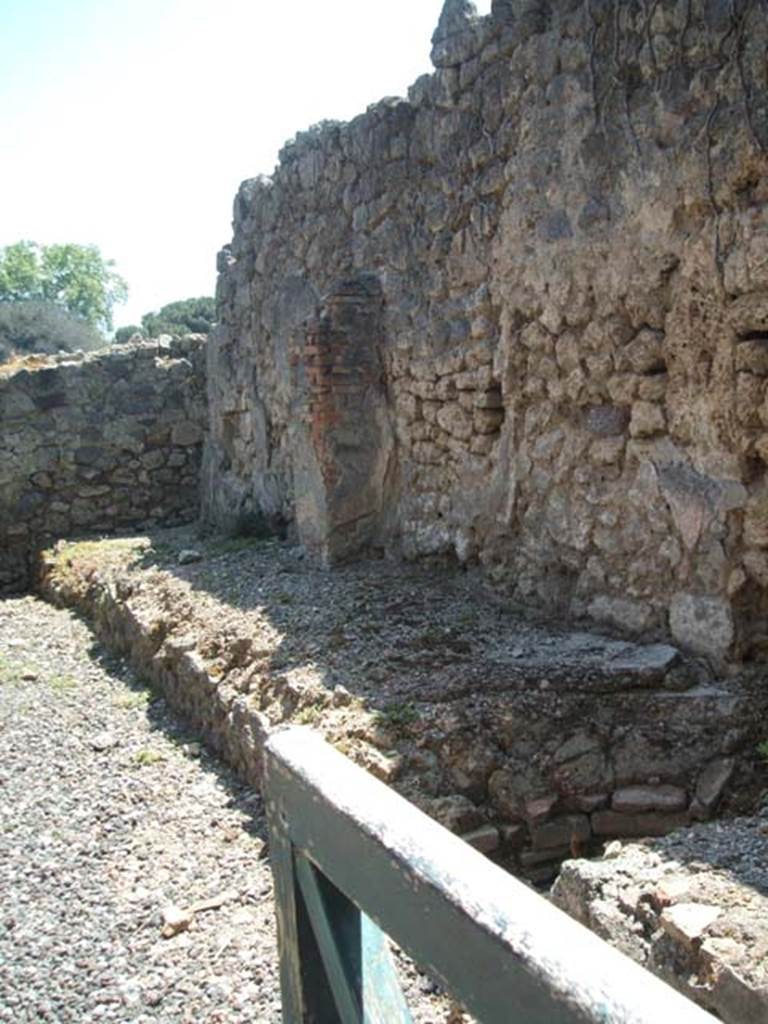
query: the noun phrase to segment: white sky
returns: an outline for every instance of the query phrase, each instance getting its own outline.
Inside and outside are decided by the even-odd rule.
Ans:
[[[128,281],[131,298],[115,314],[116,326],[139,321],[142,314],[175,300],[214,292],[216,251],[231,238],[231,205],[240,180],[274,170],[278,148],[293,134],[324,118],[348,119],[385,95],[402,95],[417,76],[429,70],[429,43],[443,0],[144,0],[0,0],[0,247],[18,241],[94,243]],[[478,0],[478,13],[488,13],[491,0]]]

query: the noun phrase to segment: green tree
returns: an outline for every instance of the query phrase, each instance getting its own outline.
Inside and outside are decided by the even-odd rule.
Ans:
[[[38,251],[34,243],[21,241],[0,251],[0,298],[5,302],[14,302],[40,297],[40,273]]]
[[[177,335],[191,333],[207,334],[216,321],[215,300],[211,297],[199,297],[173,302],[163,307],[156,313],[148,313],[142,317],[142,331],[148,337],[157,337],[163,334]]]
[[[0,250],[0,302],[43,301],[64,309],[77,318],[97,329],[108,331],[112,328],[112,312],[114,305],[127,297],[127,284],[114,269],[114,262],[103,258],[95,245],[57,244],[45,247],[29,241],[21,241]]]

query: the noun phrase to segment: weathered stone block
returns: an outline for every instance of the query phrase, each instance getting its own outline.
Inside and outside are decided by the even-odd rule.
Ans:
[[[473,426],[475,431],[480,434],[492,434],[498,432],[504,419],[504,415],[503,410],[485,409],[477,409],[474,414],[473,421]]]
[[[475,849],[484,854],[489,854],[497,850],[500,845],[500,835],[497,827],[490,825],[485,825],[462,835],[462,839]]]
[[[679,787],[670,785],[659,786],[635,786],[622,788],[615,791],[611,800],[611,806],[614,811],[633,814],[648,811],[670,812],[683,810],[687,805],[687,792]]]
[[[172,444],[182,446],[187,446],[200,443],[203,438],[203,431],[200,422],[196,422],[185,420],[174,425],[171,431],[171,440]]]
[[[453,436],[462,440],[468,440],[473,434],[473,422],[471,418],[458,402],[451,402],[441,407],[437,412],[436,421],[445,431]]]
[[[734,772],[736,765],[735,759],[731,757],[715,758],[701,773],[696,785],[693,811],[698,816],[708,816],[715,810]]]
[[[625,814],[610,810],[601,810],[593,813],[591,817],[592,830],[596,836],[635,837],[664,835],[689,823],[690,817],[687,812],[666,813],[656,812]]]
[[[666,425],[664,410],[659,406],[647,401],[638,401],[633,404],[631,414],[629,430],[632,437],[649,437],[664,432]]]
[[[586,842],[591,837],[591,829],[589,819],[586,814],[569,814],[558,816],[542,824],[531,826],[531,836],[534,849],[548,849]]]
[[[709,658],[718,664],[727,658],[734,639],[734,627],[731,607],[727,601],[721,598],[685,593],[678,593],[672,599],[670,606],[670,630],[675,640],[685,649]]]

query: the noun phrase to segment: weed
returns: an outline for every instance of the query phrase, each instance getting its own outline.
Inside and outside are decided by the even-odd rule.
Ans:
[[[132,690],[119,694],[114,697],[112,702],[114,706],[126,710],[141,710],[146,709],[152,699],[152,693],[148,690]]]
[[[48,678],[47,681],[51,688],[58,693],[65,693],[70,691],[77,687],[78,681],[73,675],[56,675]]]
[[[759,742],[756,746],[756,751],[758,756],[764,763],[768,764],[768,739]]]
[[[374,717],[376,724],[398,730],[404,730],[418,718],[418,711],[411,702],[406,703],[395,703],[375,712]]]
[[[275,595],[275,599],[279,604],[286,605],[293,605],[295,602],[295,597],[293,594],[286,592],[280,592]]]
[[[426,628],[422,633],[417,636],[416,641],[417,645],[433,648],[438,648],[444,644],[446,637],[445,633],[439,629],[435,628]]]
[[[57,576],[65,582],[73,582],[79,577],[83,577],[108,566],[123,565],[127,567],[135,564],[145,557],[151,543],[145,538],[104,538],[86,541],[66,541],[58,543],[55,547],[42,553],[44,560],[54,565]]]
[[[134,757],[134,761],[137,765],[144,766],[153,765],[165,761],[166,757],[162,752],[148,748],[142,748],[135,753]]]
[[[235,554],[245,551],[251,550],[265,543],[266,538],[250,536],[235,536],[212,541],[207,546],[208,553],[212,556]]]
[[[476,627],[478,620],[478,615],[476,611],[464,611],[456,619],[457,624],[465,628]]]
[[[151,540],[150,544],[141,554],[139,561],[139,565],[144,568],[149,568],[161,563],[176,561],[178,553],[175,547],[167,542]]]
[[[310,704],[300,709],[296,717],[297,724],[314,725],[321,719],[323,709],[321,705],[317,704]]]

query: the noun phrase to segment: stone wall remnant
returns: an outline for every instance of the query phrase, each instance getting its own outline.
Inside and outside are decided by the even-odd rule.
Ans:
[[[234,239],[219,257],[219,326],[210,346],[211,435],[205,452],[204,515],[218,525],[254,511],[316,535],[310,546],[327,553],[338,520],[307,511],[329,507],[328,475],[306,473],[302,432],[292,428],[303,379],[312,369],[306,331],[325,295],[332,306],[341,281],[376,278],[381,292],[380,357],[384,372],[373,418],[385,425],[366,440],[368,467],[389,465],[380,510],[367,518],[366,543],[409,557],[440,555],[483,565],[491,579],[514,600],[574,619],[591,620],[630,634],[665,637],[714,662],[763,656],[768,640],[768,91],[765,60],[768,20],[763,0],[628,2],[498,0],[485,18],[464,0],[448,0],[432,43],[435,72],[414,82],[406,100],[384,100],[347,124],[326,124],[300,134],[283,149],[274,177],[244,182],[234,204]]]
[[[0,592],[24,590],[30,582],[31,561],[42,545],[60,538],[125,528],[191,522],[198,514],[201,452],[208,419],[204,367],[206,337],[192,336],[125,345],[93,353],[28,358],[0,371],[0,427],[4,444],[0,459]]]

